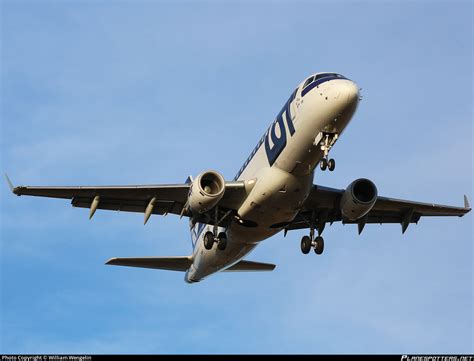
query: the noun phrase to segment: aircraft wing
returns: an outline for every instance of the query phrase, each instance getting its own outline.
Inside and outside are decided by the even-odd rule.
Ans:
[[[151,200],[155,198],[151,214],[165,215],[169,213],[188,216],[183,208],[187,202],[190,184],[146,185],[111,186],[21,186],[13,187],[7,177],[13,193],[19,196],[23,195],[66,199],[70,199],[73,207],[91,208],[91,217],[97,209],[144,213]],[[246,195],[244,182],[225,182],[226,189],[223,197],[218,205],[221,212],[237,210]],[[205,220],[212,223],[210,219]]]
[[[340,204],[341,198],[345,190],[326,187],[313,184],[313,188],[304,205],[302,210],[286,228],[288,230],[309,228],[312,215],[315,215],[315,224],[338,222],[358,224],[360,234],[366,223],[398,223],[402,225],[402,232],[405,231],[410,223],[417,223],[421,217],[430,216],[457,216],[461,217],[471,210],[466,196],[464,196],[464,207],[459,207],[429,203],[425,203],[398,199],[378,196],[374,206],[368,214],[361,219],[352,221],[343,219],[340,208]]]

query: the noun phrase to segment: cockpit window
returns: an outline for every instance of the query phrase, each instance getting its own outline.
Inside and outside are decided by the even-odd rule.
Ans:
[[[321,84],[325,83],[325,82],[337,79],[348,79],[343,76],[343,75],[335,73],[320,73],[306,80],[304,84],[301,92],[301,96],[303,97],[310,91],[314,88],[319,86]]]
[[[311,77],[308,79],[306,81],[303,86],[304,89],[307,85],[308,85],[314,80],[314,76],[312,77]]]
[[[334,76],[336,77],[340,77],[340,75],[339,74],[331,73],[324,73],[316,75],[315,80],[331,76],[334,77]]]

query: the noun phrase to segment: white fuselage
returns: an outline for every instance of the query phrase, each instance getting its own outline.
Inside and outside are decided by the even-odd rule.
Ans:
[[[206,251],[203,242],[203,237],[206,231],[212,231],[213,226],[209,225],[196,224],[191,230],[194,248],[192,265],[186,273],[185,280],[189,282],[196,282],[214,273],[227,268],[236,263],[246,255],[261,241],[279,232],[294,219],[308,196],[313,183],[314,169],[324,155],[320,145],[323,135],[327,133],[340,135],[349,122],[357,107],[359,98],[358,86],[353,82],[339,75],[318,80],[318,76],[329,73],[318,73],[308,78],[297,87],[275,120],[270,126],[238,173],[235,180],[245,181],[249,189],[247,197],[237,212],[238,217],[243,222],[233,221],[227,229],[219,227],[219,232],[226,232],[228,240],[226,250],[220,250],[216,247]],[[314,78],[313,82],[303,88],[309,78]]]

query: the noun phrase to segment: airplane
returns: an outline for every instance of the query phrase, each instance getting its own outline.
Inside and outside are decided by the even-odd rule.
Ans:
[[[185,272],[185,282],[196,283],[217,272],[254,271],[271,271],[277,266],[268,263],[256,262],[243,259],[262,241],[282,231],[286,234],[290,230],[309,229],[309,234],[301,238],[301,253],[308,254],[312,248],[318,256],[324,251],[323,232],[327,223],[357,224],[359,235],[366,224],[400,223],[403,235],[411,223],[416,223],[424,216],[462,216],[471,210],[468,200],[464,195],[464,207],[458,207],[396,199],[379,196],[376,185],[369,179],[362,178],[354,180],[344,190],[313,184],[314,174],[318,166],[321,171],[335,171],[335,160],[328,154],[353,117],[360,100],[359,88],[355,82],[340,74],[323,72],[310,75],[298,85],[252,151],[232,181],[226,181],[220,173],[214,170],[204,171],[194,178],[190,176],[183,184],[149,185],[56,187],[42,186],[14,186],[6,176],[13,194],[70,199],[73,207],[89,208],[89,219],[93,217],[97,209],[144,213],[144,225],[151,216],[171,214],[188,217],[193,248],[192,255],[179,257],[110,258],[105,264],[178,271]]]

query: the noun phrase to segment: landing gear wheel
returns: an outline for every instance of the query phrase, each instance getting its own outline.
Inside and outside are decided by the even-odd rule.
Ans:
[[[325,171],[328,165],[327,159],[326,158],[322,158],[324,159],[321,159],[320,164],[320,169],[323,171]]]
[[[315,245],[314,250],[316,254],[320,255],[323,253],[324,249],[324,240],[321,236],[317,236],[315,240]]]
[[[212,232],[209,231],[205,233],[204,238],[204,246],[206,250],[211,250],[213,246],[214,242],[214,236]]]
[[[227,238],[225,233],[223,232],[221,232],[218,237],[218,249],[222,251],[224,251],[226,249],[227,243]]]
[[[333,171],[335,168],[335,160],[333,159],[329,159],[328,164],[327,163],[329,171]]]
[[[303,236],[301,242],[301,250],[303,254],[307,254],[310,252],[311,248],[311,240],[309,236]]]

